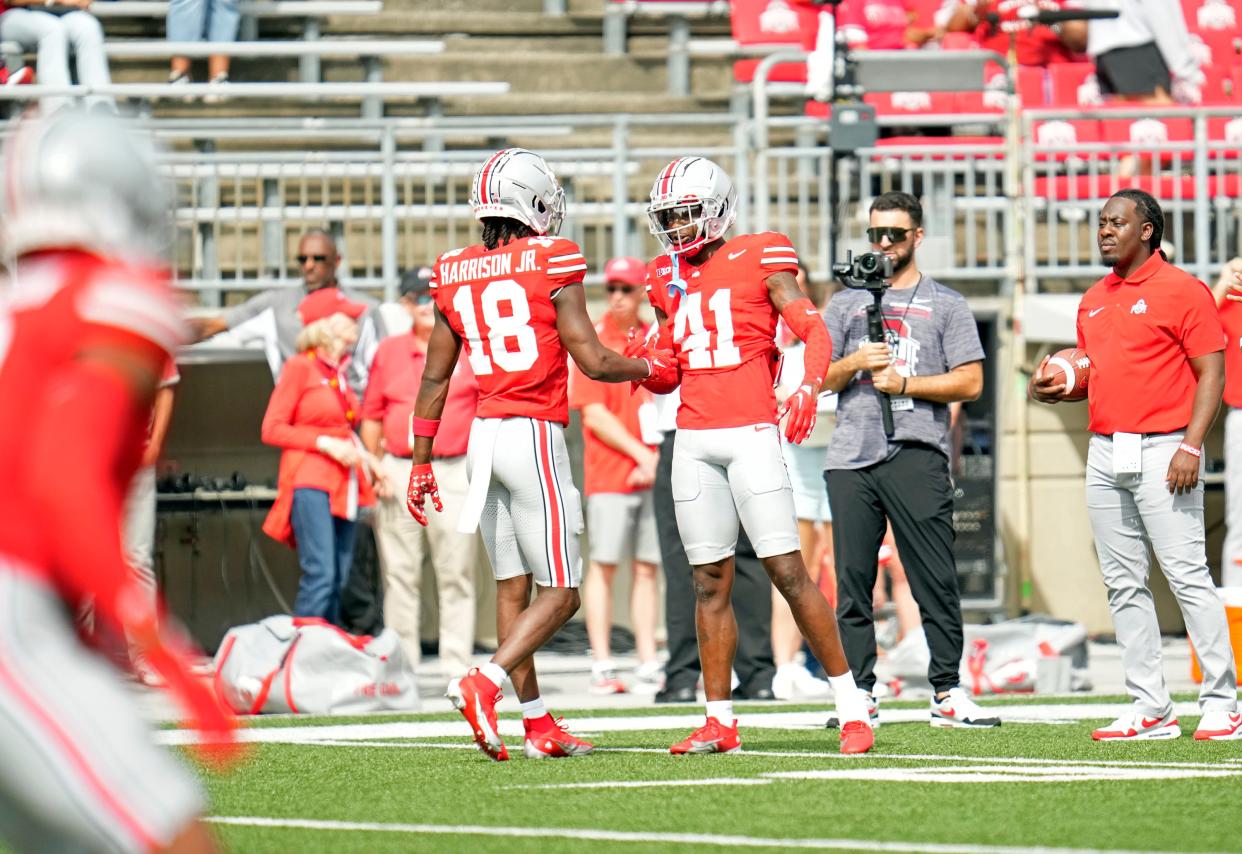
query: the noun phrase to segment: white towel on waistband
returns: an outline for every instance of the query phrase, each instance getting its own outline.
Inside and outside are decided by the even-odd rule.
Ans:
[[[473,533],[478,529],[490,484],[496,439],[502,419],[496,418],[475,418],[472,423],[468,449],[469,483],[461,514],[457,526],[457,531],[466,534]]]

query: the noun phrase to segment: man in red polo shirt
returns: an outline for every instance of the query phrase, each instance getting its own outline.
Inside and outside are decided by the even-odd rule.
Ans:
[[[591,564],[583,582],[582,596],[593,663],[590,690],[596,694],[625,693],[625,685],[618,679],[610,650],[613,581],[617,566],[626,554],[632,557],[631,617],[640,665],[636,674],[641,688],[657,691],[662,669],[656,656],[655,639],[659,592],[656,578],[659,556],[652,493],[659,453],[644,441],[643,420],[650,415],[647,433],[654,433],[655,414],[650,392],[642,388],[633,393],[628,385],[592,381],[574,364],[570,380],[570,405],[581,412],[584,442],[584,485]],[[635,257],[616,257],[607,262],[604,272],[608,311],[594,327],[603,345],[617,351],[625,350],[629,331],[642,327],[637,310],[644,297],[646,264]]]
[[[409,271],[401,281],[399,302],[413,318],[410,332],[384,339],[375,353],[363,406],[360,436],[367,449],[382,460],[381,498],[376,515],[377,544],[385,579],[384,622],[399,633],[406,656],[416,668],[420,660],[420,586],[424,556],[430,557],[439,596],[439,655],[442,674],[448,678],[470,669],[475,631],[475,571],[479,559],[478,536],[456,532],[456,521],[468,487],[465,457],[471,424],[477,408],[478,386],[467,359],[459,359],[452,374],[440,430],[433,443],[432,465],[447,512],[430,516],[427,528],[417,523],[405,507],[403,492],[412,468],[410,422],[424,367],[428,343],[435,324],[434,300],[430,291],[431,267]]]
[[[1113,269],[1083,296],[1077,314],[1078,343],[1090,357],[1089,414],[1090,443],[1086,477],[1088,510],[1133,707],[1112,723],[1093,732],[1094,740],[1172,739],[1181,734],[1161,668],[1161,638],[1153,597],[1147,584],[1151,546],[1179,604],[1204,673],[1199,699],[1203,714],[1194,735],[1197,740],[1242,739],[1242,718],[1237,709],[1235,668],[1223,604],[1207,566],[1201,474],[1203,442],[1219,407],[1225,375],[1225,337],[1212,295],[1204,284],[1167,262],[1160,248],[1164,219],[1158,201],[1143,191],[1128,189],[1114,194],[1101,210],[1096,239],[1103,261]],[[1044,377],[1046,358],[1028,386],[1032,398],[1056,404],[1066,388]]]

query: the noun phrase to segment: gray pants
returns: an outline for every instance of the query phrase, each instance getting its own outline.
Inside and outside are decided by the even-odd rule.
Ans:
[[[111,80],[103,43],[103,33],[98,19],[86,11],[73,11],[60,15],[24,8],[9,8],[0,15],[0,40],[17,42],[26,50],[37,51],[36,73],[39,84],[58,86],[70,86],[69,55],[71,50],[75,58],[78,82],[87,86],[108,85]],[[65,105],[70,100],[62,97],[43,98],[42,107],[49,112]],[[95,96],[86,100],[88,105],[99,103],[114,104],[112,97]]]
[[[1183,437],[1179,434],[1147,435],[1142,440],[1142,473],[1113,474],[1113,442],[1110,436],[1092,435],[1087,462],[1086,491],[1088,509],[1117,639],[1121,647],[1126,686],[1138,710],[1146,716],[1161,717],[1171,711],[1171,699],[1161,670],[1161,639],[1153,597],[1147,583],[1150,568],[1149,543],[1179,604],[1204,673],[1199,702],[1204,711],[1236,709],[1236,676],[1223,602],[1214,585],[1206,561],[1202,481],[1189,493],[1175,496],[1169,493],[1165,480],[1168,466]]]
[[[1223,587],[1242,587],[1242,409],[1230,407],[1225,420],[1225,440],[1224,444],[1225,464],[1226,529],[1221,563]]]

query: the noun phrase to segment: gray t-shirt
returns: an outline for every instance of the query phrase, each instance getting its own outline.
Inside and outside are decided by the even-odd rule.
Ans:
[[[964,297],[923,274],[916,287],[886,290],[883,300],[883,312],[890,345],[895,355],[895,369],[904,376],[925,376],[943,374],[963,364],[984,359],[984,353],[974,318]],[[839,394],[835,429],[828,447],[825,469],[860,469],[884,460],[892,450],[884,433],[880,396],[874,390],[869,372],[859,371]],[[910,397],[893,397],[894,443],[918,442],[938,449],[948,458],[949,406]],[[833,341],[833,361],[855,351],[867,341],[867,307],[874,301],[869,291],[847,289],[836,294],[826,308],[825,321]]]
[[[268,350],[274,355],[272,369],[275,378],[284,362],[296,353],[296,339],[303,326],[297,308],[308,293],[304,287],[294,286],[266,290],[225,311],[223,317],[230,331],[246,323],[249,334],[242,334],[243,338],[262,338]],[[370,365],[379,342],[385,334],[378,301],[371,297],[353,290],[341,289],[349,299],[368,305],[370,310],[359,319],[358,339],[345,375],[352,389],[361,397],[365,390]]]

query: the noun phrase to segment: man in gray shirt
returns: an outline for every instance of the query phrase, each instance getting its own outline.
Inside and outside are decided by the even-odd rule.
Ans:
[[[297,259],[303,276],[303,287],[274,288],[260,293],[214,317],[193,318],[191,322],[195,341],[201,341],[227,330],[235,330],[244,324],[247,332],[242,337],[263,340],[274,377],[287,359],[296,353],[295,341],[303,325],[296,309],[308,293],[324,288],[338,288],[337,274],[340,258],[333,237],[322,229],[312,229],[304,234],[299,243]],[[385,332],[376,299],[347,289],[344,293],[351,299],[368,305],[370,310],[359,319],[359,333],[353,356],[345,371],[352,389],[361,397],[364,392],[370,365],[377,347]]]
[[[961,607],[953,550],[952,489],[949,473],[949,403],[977,399],[982,391],[984,354],[973,317],[964,297],[918,271],[914,253],[923,237],[921,204],[908,193],[890,192],[878,196],[871,205],[868,237],[875,249],[893,260],[894,274],[882,302],[887,341],[871,342],[867,336],[867,306],[874,301],[869,291],[846,289],[830,301],[825,318],[833,343],[832,361],[824,387],[839,394],[837,421],[828,449],[825,477],[833,520],[838,589],[838,622],[843,645],[857,684],[866,692],[873,719],[878,713],[873,691],[876,654],[872,592],[877,578],[877,557],[889,520],[923,621],[930,652],[931,724],[946,727],[992,727],[1001,721],[985,714],[958,684],[963,642]],[[895,435],[884,435],[880,392],[889,395]]]

